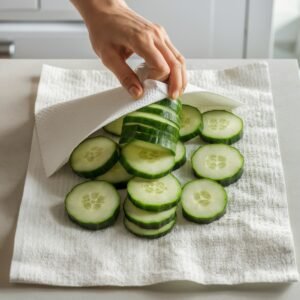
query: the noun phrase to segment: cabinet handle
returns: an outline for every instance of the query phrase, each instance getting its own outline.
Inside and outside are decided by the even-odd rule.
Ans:
[[[15,46],[14,42],[10,41],[0,41],[0,58],[12,58],[14,56],[15,52]]]

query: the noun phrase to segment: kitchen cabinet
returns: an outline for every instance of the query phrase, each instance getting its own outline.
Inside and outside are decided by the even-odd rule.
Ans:
[[[225,58],[270,57],[272,10],[273,0],[178,0],[127,0],[129,6],[148,19],[165,27],[176,47],[188,58]],[[90,45],[87,32],[79,14],[71,4],[69,0],[0,0],[0,45],[9,43],[14,46],[14,54],[2,51],[2,55],[18,58],[88,58],[95,57]],[[23,5],[35,4],[39,3],[30,10],[26,7],[22,8]],[[6,4],[7,8],[10,2],[12,7],[8,10],[3,8]]]
[[[38,9],[39,0],[23,0],[22,1],[18,0],[0,0],[0,10],[34,10]]]

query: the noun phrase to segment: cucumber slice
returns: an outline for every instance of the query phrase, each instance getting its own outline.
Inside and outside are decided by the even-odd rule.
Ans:
[[[160,146],[169,150],[170,150],[175,156],[177,140],[176,142],[175,140],[170,138],[170,135],[164,134],[163,132],[160,134],[152,135],[145,133],[128,129],[129,128],[124,128],[122,132],[122,134],[121,138],[119,142],[121,144],[125,144],[135,140],[138,140],[148,142],[154,144],[160,145]]]
[[[186,149],[184,145],[181,141],[178,141],[176,146],[175,161],[175,165],[173,169],[174,170],[178,169],[179,168],[183,165],[185,164],[186,160]]]
[[[107,181],[108,182],[112,184],[118,189],[122,189],[127,187],[127,182],[134,176],[130,174],[129,174],[119,161],[111,168],[111,169],[104,174],[95,178],[97,180]]]
[[[131,128],[134,130],[146,133],[152,134],[156,134],[164,132],[164,133],[169,135],[173,137],[176,140],[178,140],[179,136],[179,132],[178,128],[172,127],[170,126],[164,130],[159,130],[157,127],[149,125],[133,122],[128,122],[124,121],[122,130],[128,127],[130,127],[134,126],[136,128]]]
[[[168,107],[156,104],[152,104],[152,105],[147,106],[140,109],[138,111],[150,113],[160,116],[169,120],[173,122],[178,126],[180,126],[180,118],[178,114],[176,112],[169,108]]]
[[[203,113],[203,128],[200,134],[203,140],[210,143],[218,143],[231,144],[237,141],[242,137],[243,133],[243,122],[241,118],[230,112],[222,110],[215,110],[211,111]]]
[[[147,125],[145,125],[137,123],[127,123],[125,124],[124,125],[122,131],[135,131],[140,132],[151,135],[165,135],[170,139],[174,141],[178,141],[179,136],[179,132],[177,129],[175,130],[171,133],[167,131],[158,130],[157,128]]]
[[[116,220],[120,210],[120,196],[115,188],[111,184],[104,181],[88,181],[76,185],[67,195],[65,199],[65,209],[70,219],[81,227],[92,230],[96,230],[105,228],[113,224]]]
[[[206,179],[197,179],[199,180],[194,180],[188,183],[184,186],[181,198],[183,216],[187,219],[194,222],[199,223],[209,223],[213,221],[218,219],[225,214],[226,210],[227,202],[227,194],[225,190],[221,185],[214,181]]]
[[[202,116],[199,110],[195,107],[188,105],[182,105],[181,123],[181,127],[179,132],[180,138],[181,141],[185,142],[199,135],[201,129],[203,124],[202,120]]]
[[[151,113],[141,112],[135,112],[128,114],[124,119],[125,122],[133,122],[148,125],[150,125],[160,130],[170,130],[175,129],[179,130],[179,126],[174,123],[173,122],[168,120],[163,117]]]
[[[127,219],[130,221],[143,228],[150,229],[158,229],[165,225],[174,219],[176,215],[176,207],[172,207],[171,209],[165,211],[159,212],[152,212],[144,210],[141,209],[136,206],[127,198],[124,203],[123,209]]]
[[[181,186],[178,180],[171,174],[170,174],[158,179],[146,179],[135,177],[128,182],[127,189],[129,199],[133,202],[133,204],[139,208],[146,210],[159,212],[160,211],[167,210],[177,205],[180,198],[181,192]]]
[[[125,116],[119,118],[103,127],[105,131],[116,136],[120,136],[122,131],[123,119],[124,121]]]
[[[163,236],[170,232],[174,226],[176,222],[176,218],[175,217],[172,221],[158,229],[146,229],[139,226],[129,220],[125,217],[124,220],[124,224],[126,229],[133,234],[139,237],[145,238],[152,239],[158,238]]]
[[[120,161],[126,170],[130,173],[136,176],[152,179],[161,177],[169,173],[173,169],[175,162],[174,155],[168,150],[158,145],[153,144],[141,141],[133,141],[122,148],[121,154]]]
[[[243,171],[244,159],[242,155],[239,150],[231,146],[223,144],[212,144],[208,145],[202,146],[196,150],[191,159],[192,163],[192,167],[194,172],[198,177],[211,179],[219,182],[224,186],[226,186],[237,181],[242,175]]]
[[[88,178],[92,178],[96,177],[105,173],[118,161],[119,155],[118,145],[114,141],[109,138],[102,136],[96,136],[98,137],[89,138],[84,141],[75,148],[72,153],[70,157],[70,165],[73,171],[78,175],[82,177]]]
[[[157,102],[156,103],[156,104],[167,107],[171,109],[177,113],[178,114],[180,114],[182,110],[182,104],[180,99],[179,98],[175,100],[167,98],[164,99]]]

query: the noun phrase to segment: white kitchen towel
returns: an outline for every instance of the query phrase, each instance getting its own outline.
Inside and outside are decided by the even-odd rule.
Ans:
[[[157,240],[143,240],[132,235],[124,229],[122,212],[114,226],[104,230],[93,232],[82,229],[70,222],[64,211],[64,196],[79,180],[66,165],[49,178],[45,174],[36,130],[34,131],[30,159],[18,221],[10,276],[11,282],[20,282],[70,286],[91,286],[104,285],[137,286],[176,280],[188,280],[204,284],[236,284],[250,282],[284,282],[298,280],[298,276],[293,240],[289,220],[286,193],[267,63],[257,63],[222,71],[206,70],[189,71],[189,82],[204,89],[235,99],[239,99],[244,105],[235,110],[245,121],[245,133],[243,139],[234,145],[245,155],[245,171],[243,177],[236,183],[226,188],[229,198],[227,213],[219,220],[207,225],[198,225],[183,220],[179,206],[177,224],[171,233]],[[55,74],[56,82],[52,80],[45,88],[38,90],[47,98],[48,93],[59,99],[72,99],[89,95],[116,84],[109,73],[93,71],[68,71],[49,68],[47,72]],[[189,160],[183,168],[174,173],[182,183],[193,178]],[[192,151],[202,143],[199,137],[186,144],[188,159]],[[66,116],[66,122],[78,116]]]
[[[129,94],[121,87],[115,87],[117,83],[112,74],[107,72],[97,73],[93,73],[94,81],[90,77],[91,73],[66,70],[45,65],[43,68],[35,107],[36,125],[39,143],[43,162],[47,176],[51,175],[59,168],[66,163],[73,149],[83,140],[98,129],[118,118],[137,109],[167,97],[167,85],[161,82],[150,80],[144,80],[144,93],[142,97],[139,101],[133,101]],[[215,106],[231,109],[240,106],[240,102],[205,90],[193,85],[189,84],[188,85],[183,96],[183,102],[195,105],[202,109],[208,109]],[[147,73],[147,69],[145,65],[138,69],[140,77],[143,77],[143,73]],[[68,84],[72,88],[65,88]]]

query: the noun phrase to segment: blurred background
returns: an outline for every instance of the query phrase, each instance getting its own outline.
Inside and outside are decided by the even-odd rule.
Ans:
[[[187,58],[300,58],[300,0],[142,0],[127,0],[128,5],[147,18],[165,27],[174,43]],[[79,15],[68,0],[0,0],[0,56],[8,58],[96,58],[91,48],[86,29]]]

